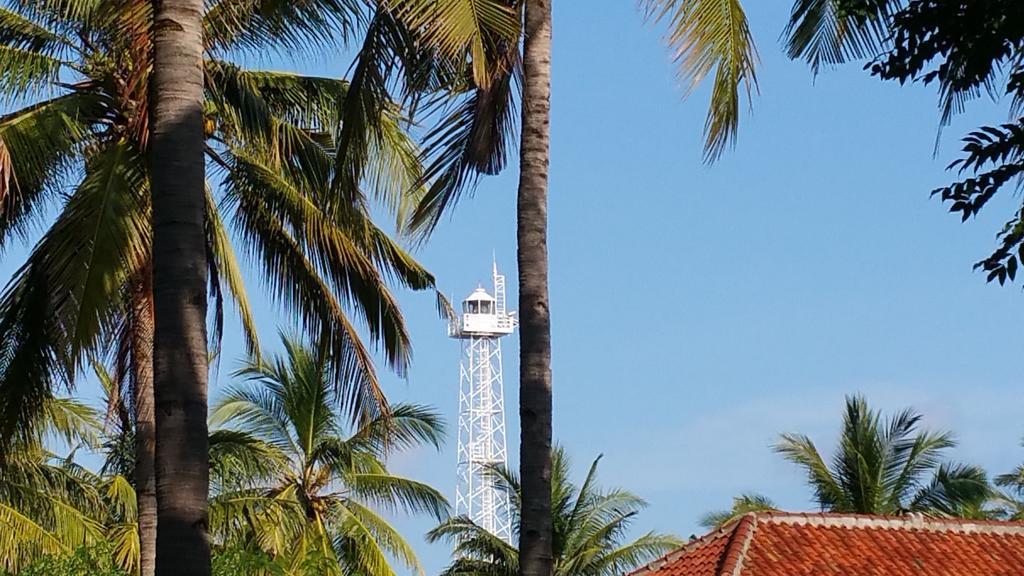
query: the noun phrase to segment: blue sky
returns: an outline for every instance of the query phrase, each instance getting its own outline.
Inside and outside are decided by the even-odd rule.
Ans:
[[[777,41],[788,13],[787,2],[746,2],[761,57],[760,94],[742,125],[738,147],[711,167],[700,162],[706,89],[685,100],[658,30],[646,25],[632,0],[555,1],[550,212],[551,292],[556,439],[570,451],[579,470],[601,452],[603,482],[631,489],[651,502],[636,527],[690,535],[702,513],[726,506],[739,491],[761,491],[786,509],[812,509],[801,473],[769,450],[779,431],[805,431],[827,450],[836,436],[844,394],[865,393],[872,404],[887,411],[912,406],[924,413],[928,427],[954,430],[961,444],[951,455],[1001,474],[1023,460],[1018,330],[1024,318],[1020,288],[989,285],[970,266],[994,247],[994,235],[1019,199],[1007,194],[995,200],[978,218],[964,226],[927,192],[952,178],[942,168],[956,156],[959,135],[977,124],[1003,121],[1006,108],[981,100],[945,131],[934,156],[939,114],[932,90],[880,83],[854,64],[813,78],[806,66],[786,60]],[[492,251],[510,280],[510,302],[515,299],[515,163],[501,176],[486,179],[417,255],[435,273],[443,290],[459,298],[489,277]],[[448,339],[429,294],[402,293],[400,297],[414,341],[414,365],[407,381],[387,377],[392,399],[434,404],[454,427],[457,407],[459,344]],[[440,455],[423,451],[401,456],[394,467],[452,494],[456,480],[453,437]],[[517,341],[505,339],[510,453],[517,462]],[[428,546],[419,539],[430,521],[399,519],[430,574],[449,559],[445,545]],[[277,325],[290,325],[277,307],[259,299],[258,317],[266,344],[273,344]],[[224,382],[241,350],[237,328],[228,327],[220,377]],[[338,75],[347,67],[329,55],[305,68]],[[14,249],[0,265],[7,278],[22,253]]]

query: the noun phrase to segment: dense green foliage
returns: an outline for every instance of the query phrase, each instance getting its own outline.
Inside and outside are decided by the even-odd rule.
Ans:
[[[136,461],[144,568],[151,566],[155,535],[154,325],[153,220],[150,169],[154,63],[153,3],[143,0],[7,2],[0,9],[0,93],[13,110],[0,118],[0,250],[16,240],[34,242],[31,254],[0,295],[0,455],[9,450],[11,436],[30,432],[40,409],[61,388],[72,389],[90,355],[115,357],[112,395],[138,411],[127,411],[139,436],[134,456],[123,441],[117,456],[119,470]],[[374,351],[400,375],[407,369],[411,344],[391,287],[431,288],[434,278],[369,218],[372,209],[382,207],[402,226],[405,212],[419,198],[425,184],[424,155],[408,132],[408,111],[385,90],[377,90],[358,69],[351,80],[247,69],[236,63],[252,53],[334,47],[358,30],[373,38],[378,33],[362,27],[375,7],[336,0],[303,2],[220,0],[208,3],[203,18],[203,145],[190,147],[207,166],[206,198],[192,218],[202,223],[202,248],[192,250],[197,265],[186,267],[209,280],[211,348],[217,353],[226,300],[232,300],[249,350],[258,351],[255,323],[242,274],[242,262],[250,265],[271,298],[336,357],[332,365],[348,387],[378,387]],[[196,455],[191,468],[199,476],[208,459],[203,446],[192,445],[178,453]],[[207,414],[192,410],[190,430],[199,428]],[[206,300],[201,280],[188,301]],[[352,410],[386,410],[386,403],[378,401]],[[203,500],[205,484],[188,493],[192,501]],[[191,356],[201,374],[206,350]],[[167,433],[162,446],[184,440]],[[202,341],[204,333],[194,325],[193,342]]]
[[[138,563],[138,537],[136,529],[135,494],[128,479],[116,474],[99,475],[75,463],[72,453],[65,457],[58,456],[45,447],[45,439],[58,437],[67,445],[89,448],[96,445],[99,434],[99,417],[88,407],[70,399],[50,399],[43,406],[39,436],[18,442],[8,454],[0,470],[0,570],[18,571],[35,558],[47,555],[67,555],[84,546],[106,545],[116,565],[128,569]]]
[[[211,436],[211,531],[219,573],[299,575],[356,573],[368,576],[394,576],[394,564],[420,569],[412,548],[384,516],[385,512],[426,513],[439,520],[447,516],[447,503],[438,491],[420,482],[390,473],[385,461],[399,451],[441,444],[444,427],[437,415],[421,406],[394,405],[387,414],[366,418],[366,412],[350,409],[376,402],[373,389],[357,389],[347,396],[326,353],[284,338],[284,355],[265,361],[251,357],[236,374],[238,381],[226,392],[213,411]],[[112,417],[102,429],[99,414],[75,401],[49,400],[43,412],[47,419],[35,428],[43,435],[14,449],[0,468],[0,568],[20,575],[24,570],[76,570],[93,563],[97,570],[137,571],[139,555],[133,486],[121,473],[118,448],[131,439],[131,422]],[[73,454],[61,459],[42,448],[43,437],[62,438],[65,443],[104,451],[107,460],[100,474],[76,465]]]
[[[108,547],[102,544],[98,544],[90,547],[81,547],[70,554],[42,556],[16,572],[17,576],[129,576],[130,572],[117,565],[111,552]]]
[[[500,551],[502,561],[485,562],[487,574],[514,574],[516,551],[464,518],[447,519],[447,503],[436,490],[417,481],[390,473],[384,462],[397,451],[440,444],[444,428],[436,415],[420,406],[393,405],[390,415],[353,423],[343,409],[332,367],[323,353],[285,337],[283,354],[268,361],[251,358],[235,373],[236,381],[217,402],[211,420],[211,533],[214,545],[213,572],[220,576],[308,576],[328,574],[395,575],[395,563],[414,570],[421,569],[412,548],[381,512],[426,513],[444,522],[429,535],[432,540],[452,538],[466,555],[447,571],[467,575],[466,564]],[[132,517],[133,489],[108,460],[107,473],[97,475],[73,463],[25,446],[0,468],[0,534],[25,536],[21,541],[4,540],[4,569],[18,576],[89,574],[119,576],[137,571],[138,543]],[[560,449],[556,453],[553,497],[558,575],[616,576],[680,544],[678,538],[649,532],[630,542],[626,537],[644,501],[622,489],[602,490],[597,483],[597,459],[580,486],[569,481],[569,460]],[[46,413],[55,415],[38,429],[95,447],[119,445],[110,435],[123,433],[117,425],[102,432],[95,412],[63,399]],[[512,471],[494,470],[502,487],[512,494],[514,520],[518,521],[519,483]],[[36,464],[30,483],[18,483],[19,464],[45,456],[45,465]],[[28,529],[12,522],[12,514],[35,521]],[[37,491],[20,490],[31,484]]]
[[[212,576],[282,576],[285,572],[274,563],[272,557],[264,551],[239,548],[232,548],[213,553],[212,564]]]
[[[70,553],[41,556],[14,573],[0,573],[6,576],[132,576],[132,572],[117,565],[108,546],[100,544],[87,547],[81,547]],[[212,575],[217,576],[282,576],[286,573],[277,566],[269,555],[261,551],[232,548],[215,553],[212,558]]]

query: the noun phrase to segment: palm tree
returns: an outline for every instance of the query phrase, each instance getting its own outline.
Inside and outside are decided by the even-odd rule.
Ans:
[[[517,252],[519,275],[520,348],[520,470],[523,480],[523,511],[520,544],[522,576],[551,576],[553,560],[550,503],[547,496],[551,488],[552,399],[550,325],[548,290],[547,226],[551,57],[551,0],[400,0],[395,11],[414,28],[426,28],[425,37],[435,42],[441,53],[454,53],[471,62],[463,75],[468,97],[434,133],[436,139],[425,149],[437,158],[427,172],[439,175],[412,217],[413,226],[426,235],[458,198],[465,181],[481,173],[495,173],[503,167],[513,122],[515,79],[521,72],[520,176],[517,200]],[[715,71],[714,89],[705,128],[707,160],[718,158],[735,136],[740,115],[741,85],[749,95],[756,87],[755,70],[756,54],[743,10],[737,0],[644,0],[642,4],[652,18],[670,23],[668,38],[683,77],[693,86]],[[522,57],[515,53],[522,33]]]
[[[139,497],[144,576],[153,573],[155,504],[153,388],[153,292],[149,179],[144,157],[150,143],[148,108],[152,51],[150,2],[125,0],[101,3],[14,3],[0,10],[0,92],[29,105],[0,118],[0,159],[4,159],[0,192],[0,247],[58,199],[65,201],[56,220],[0,298],[0,425],[5,438],[29,428],[33,414],[59,381],[73,383],[80,359],[110,347],[117,357],[114,378],[136,424],[135,482]],[[348,81],[240,69],[223,59],[234,52],[326,41],[327,31],[357,18],[350,6],[326,0],[295,5],[267,0],[256,7],[246,0],[221,0],[205,13],[205,155],[223,185],[204,193],[203,245],[215,311],[212,338],[216,346],[225,293],[235,300],[251,349],[258,347],[241,273],[221,213],[227,212],[270,291],[337,355],[340,375],[374,389],[378,388],[370,353],[344,311],[346,302],[363,318],[390,365],[401,374],[408,364],[408,336],[385,277],[419,290],[433,285],[432,277],[370,221],[362,187],[389,208],[401,213],[421,175],[416,146],[402,129],[403,113],[391,100],[342,127],[337,123],[338,107],[351,107]],[[375,136],[341,150],[340,139],[363,130]],[[357,169],[346,165],[348,155],[361,157]],[[340,185],[354,171],[356,184]]]
[[[1001,507],[1003,517],[1009,520],[1018,521],[1024,520],[1024,465],[1019,465],[1010,472],[996,476],[994,483],[1003,490],[997,497],[998,503]]]
[[[921,415],[905,409],[884,422],[877,412],[870,409],[862,396],[847,397],[841,436],[830,467],[825,461],[809,437],[799,434],[784,434],[774,450],[804,469],[819,505],[825,511],[882,515],[897,515],[912,512],[952,516],[978,516],[993,493],[984,472],[979,467],[941,462],[942,452],[956,445],[950,433],[918,432]]]
[[[600,457],[593,461],[582,484],[577,486],[569,479],[571,463],[563,449],[557,447],[553,452],[551,507],[553,514],[554,576],[619,576],[681,545],[682,541],[673,536],[649,532],[627,542],[627,535],[635,516],[647,505],[642,499],[623,489],[601,490],[597,483],[597,469]],[[455,544],[455,560],[442,572],[442,576],[513,576],[519,572],[521,551],[464,516],[452,518],[428,533],[428,541],[448,540]],[[494,469],[489,472],[494,475],[499,487],[510,495],[513,532],[521,532],[522,506],[522,487],[515,473],[508,469]]]
[[[517,253],[519,276],[520,352],[520,472],[522,480],[522,498],[519,539],[519,573],[526,576],[555,574],[555,535],[551,525],[554,515],[552,498],[547,497],[553,490],[551,349],[548,288],[547,217],[547,191],[548,184],[552,22],[550,0],[528,0],[524,3],[523,86],[523,102],[521,119],[520,176],[517,198]]]
[[[286,574],[364,574],[368,576],[394,576],[390,557],[413,569],[421,570],[412,548],[375,508],[430,514],[441,520],[449,507],[441,494],[426,484],[390,473],[385,461],[393,452],[425,444],[440,446],[444,428],[438,415],[420,406],[394,405],[389,413],[367,418],[351,413],[350,406],[377,400],[364,390],[347,388],[336,380],[335,358],[283,336],[284,354],[266,363],[251,356],[234,375],[243,381],[231,387],[216,404],[211,415],[215,489],[212,496],[212,526],[218,547],[255,549],[271,556],[275,565]]]
[[[711,512],[704,515],[699,522],[702,527],[709,529],[717,529],[739,517],[752,512],[767,512],[776,511],[777,507],[771,499],[760,494],[752,493],[745,493],[733,498],[733,503],[730,509]]]
[[[79,446],[94,447],[98,439],[99,419],[94,410],[70,398],[50,398],[44,402],[33,438],[19,438],[0,467],[0,547],[4,552],[0,557],[0,570],[13,573],[44,555],[67,554],[82,546],[105,542],[110,545],[112,555],[118,566],[127,571],[134,571],[139,563],[134,493],[127,479],[119,475],[98,476],[73,462],[75,451]],[[68,456],[60,457],[43,447],[52,438],[73,448]]]

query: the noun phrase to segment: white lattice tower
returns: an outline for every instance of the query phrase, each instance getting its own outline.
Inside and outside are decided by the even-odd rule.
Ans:
[[[495,263],[493,269],[494,297],[480,287],[463,301],[461,313],[449,326],[449,336],[462,340],[462,357],[460,365],[460,402],[457,455],[457,483],[455,505],[456,514],[465,514],[479,525],[511,544],[512,536],[508,495],[497,487],[490,469],[507,465],[507,454],[501,346],[500,338],[513,332],[515,324],[514,312],[506,312],[504,277],[499,274]]]

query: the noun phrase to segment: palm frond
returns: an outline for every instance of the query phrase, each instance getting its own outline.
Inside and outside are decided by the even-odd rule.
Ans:
[[[604,455],[599,455],[591,464],[587,474],[575,497],[575,502],[571,510],[568,514],[568,522],[572,525],[577,525],[583,522],[585,516],[589,513],[588,509],[594,509],[593,503],[596,497],[600,499],[600,496],[595,494],[597,477],[597,469],[600,461]]]
[[[97,151],[86,163],[86,174],[54,223],[9,284],[0,307],[0,331],[6,344],[0,354],[0,393],[8,427],[31,429],[33,414],[53,392],[55,379],[71,384],[77,365],[84,360],[83,352],[93,351],[120,323],[110,302],[119,302],[123,282],[144,262],[148,253],[148,196],[140,157],[127,142],[117,142]],[[68,112],[83,103],[70,99],[63,102],[50,102],[37,110],[53,109],[41,118],[64,125]],[[29,114],[16,117],[7,128],[40,121]],[[26,150],[51,154],[29,145]],[[13,155],[12,140],[5,140]],[[78,144],[71,141],[66,148],[73,148]]]
[[[825,66],[837,65],[852,60],[877,56],[885,44],[888,28],[892,15],[902,5],[902,0],[871,0],[852,3],[841,0],[795,0],[784,34],[788,56],[793,59],[805,59],[816,75]]]
[[[46,402],[41,413],[41,426],[70,446],[84,445],[88,447],[96,447],[99,439],[100,419],[95,409],[75,399],[57,397]]]
[[[224,449],[211,439],[214,471],[211,523],[218,536],[232,542],[256,543],[280,565],[321,574],[353,573],[383,576],[395,574],[389,562],[393,559],[421,571],[411,547],[375,510],[428,513],[442,519],[447,513],[447,502],[437,490],[421,482],[389,473],[379,457],[399,447],[435,440],[440,426],[436,415],[422,407],[397,405],[393,415],[384,415],[363,425],[350,437],[343,434],[347,417],[336,398],[327,351],[281,334],[285,353],[260,362],[250,357],[234,375],[246,380],[230,388],[214,408],[210,421],[227,427],[214,433],[226,437]],[[270,470],[260,468],[267,460],[275,463]],[[228,456],[227,466],[217,464]]]
[[[448,516],[450,507],[446,499],[439,491],[424,483],[387,473],[370,474],[364,473],[346,475],[346,483],[353,495],[384,510],[394,511],[401,510],[414,513],[428,513],[440,521]]]
[[[265,442],[251,434],[242,431],[226,429],[216,429],[209,434],[211,481],[216,492],[224,492],[257,486],[264,482],[279,476],[286,466],[287,456],[274,444]]]
[[[951,448],[955,445],[950,434],[941,434],[923,433],[914,437],[910,449],[897,460],[905,462],[898,477],[892,485],[888,487],[893,493],[897,500],[901,500],[910,493],[919,477],[923,474],[939,465],[942,451]]]
[[[772,500],[763,495],[752,493],[746,493],[733,498],[733,503],[731,509],[711,512],[702,516],[699,522],[702,527],[709,529],[716,529],[739,517],[751,512],[772,511],[778,510]]]
[[[148,261],[150,235],[148,193],[143,160],[128,142],[122,141],[106,148],[87,163],[86,175],[54,224],[29,258],[26,266],[42,270],[56,299],[54,313],[64,325],[71,348],[70,356],[73,363],[80,360],[82,352],[93,347],[102,335],[112,333],[118,323],[109,302],[119,300],[120,289],[130,275]]]
[[[363,21],[363,5],[355,0],[208,0],[204,21],[204,39],[207,49],[215,52],[238,51],[253,53],[269,51],[281,51],[293,53],[343,46],[351,32]]]
[[[0,461],[6,460],[20,446],[33,441],[46,431],[40,424],[46,403],[53,398],[58,385],[72,382],[65,353],[67,349],[63,328],[54,316],[48,284],[42,275],[32,270],[22,270],[11,281],[0,299]]]
[[[585,573],[597,576],[615,576],[626,573],[631,570],[682,546],[685,541],[675,536],[648,532],[631,542],[602,555],[598,555],[594,560],[585,567]]]
[[[12,232],[24,234],[35,210],[46,198],[61,191],[77,157],[77,153],[90,139],[87,125],[98,114],[99,100],[91,95],[76,92],[37,103],[0,117],[0,184],[0,250],[4,247]]]
[[[214,285],[224,284],[237,309],[242,328],[247,350],[258,359],[260,355],[259,339],[254,316],[248,297],[242,273],[229,237],[212,194],[207,188],[206,201],[207,210],[205,220],[208,252],[208,261],[211,268],[210,282]],[[220,332],[218,327],[214,332]]]
[[[449,519],[427,533],[426,539],[430,543],[446,541],[455,545],[454,556],[477,559],[489,566],[488,573],[498,574],[508,572],[515,573],[513,568],[518,566],[518,550],[500,538],[475,523],[468,516],[460,516]],[[457,564],[453,564],[446,572],[455,568]]]
[[[552,460],[552,497],[554,576],[611,576],[628,572],[651,558],[658,556],[679,545],[679,540],[673,536],[649,533],[633,541],[626,541],[631,522],[645,505],[642,499],[623,489],[601,490],[596,484],[596,470],[599,458],[593,462],[581,486],[577,487],[570,479],[569,458],[562,447],[555,447]],[[427,534],[428,542],[448,541],[453,543],[455,560],[441,573],[447,576],[510,576],[518,573],[518,549],[476,523],[468,516],[458,516],[445,521]],[[519,530],[520,484],[514,473],[506,468],[493,468],[489,471],[500,489],[509,492],[512,508],[510,515],[514,536]]]
[[[909,511],[922,512],[934,515],[962,517],[980,510],[994,494],[983,469],[974,466],[947,463],[939,466],[931,482],[919,490],[909,502]]]
[[[1009,488],[1020,495],[1024,495],[1024,464],[1018,466],[1008,473],[1000,475],[995,478],[995,484],[1000,487]]]
[[[105,493],[105,497],[112,510],[114,517],[123,522],[136,522],[137,516],[136,493],[130,481],[121,475],[115,475],[104,480],[102,488]]]
[[[0,484],[0,546],[5,552],[0,557],[0,569],[16,572],[20,565],[42,554],[65,553],[84,545],[98,541],[102,535],[101,519],[103,507],[99,493],[95,489],[92,477],[82,474],[78,468],[47,463],[47,453],[37,448],[23,447],[21,453],[6,460],[4,467],[4,482]]]
[[[77,46],[62,35],[48,28],[44,25],[18,12],[3,6],[0,10],[0,45],[8,47],[59,58],[63,58],[67,52],[77,50]]]
[[[212,426],[229,424],[255,436],[279,450],[292,455],[300,454],[301,450],[293,436],[284,405],[274,388],[275,382],[266,376],[266,372],[261,365],[249,364],[236,373],[269,385],[265,388],[238,386],[229,387],[222,398],[216,402],[211,412],[210,421]]]
[[[352,69],[349,87],[340,112],[340,127],[335,137],[336,141],[335,178],[332,189],[339,205],[358,205],[362,200],[360,186],[366,172],[371,142],[380,138],[380,129],[376,121],[391,103],[387,82],[394,68],[388,35],[394,28],[394,19],[388,10],[377,8],[367,28],[364,40]]]
[[[334,128],[338,107],[343,100],[348,89],[348,82],[344,80],[281,72],[243,69],[232,63],[208,57],[205,64],[207,103],[212,106],[222,124],[220,128],[227,136],[244,136],[248,141],[267,139],[275,122],[287,122],[309,131],[326,132]]]
[[[452,106],[441,121],[426,135],[423,155],[426,166],[423,175],[424,182],[429,184],[414,212],[410,216],[409,230],[422,238],[428,235],[457,202],[463,193],[472,190],[480,174],[498,174],[506,165],[508,153],[514,146],[513,138],[516,132],[517,107],[520,69],[517,50],[507,49],[504,57],[508,60],[486,88],[475,87]]]
[[[60,78],[62,70],[70,64],[56,57],[37,51],[0,44],[0,91],[8,101],[20,101],[35,96],[51,94],[56,91],[55,85]]]
[[[405,404],[393,405],[388,415],[379,417],[359,428],[347,443],[355,449],[385,458],[393,452],[405,450],[425,444],[440,448],[445,436],[445,425],[441,416],[427,406]]]
[[[286,551],[298,541],[307,530],[308,520],[301,505],[288,495],[269,495],[259,489],[239,489],[216,494],[210,497],[210,519],[211,533],[226,543],[256,542],[261,548],[275,554]]]
[[[362,186],[370,190],[370,197],[394,216],[397,230],[401,233],[409,214],[420,201],[426,191],[419,147],[405,128],[408,121],[400,115],[397,105],[391,103],[382,111],[376,122],[379,128],[375,138],[370,141]]]
[[[585,501],[584,512],[578,520],[572,524],[572,530],[568,534],[563,544],[564,548],[569,551],[595,549],[607,542],[615,542],[625,535],[634,517],[646,507],[646,502],[630,492],[620,489],[615,489],[605,493],[597,494]],[[568,518],[564,513],[558,515],[562,518]]]
[[[509,512],[512,519],[517,520],[521,513],[522,508],[521,493],[521,484],[518,476],[515,470],[507,466],[500,466],[492,465],[484,469],[484,474],[488,477],[492,479],[497,489],[506,494],[509,498],[510,509]],[[557,494],[557,485],[555,481],[556,478],[553,473],[553,494]],[[556,448],[553,457],[553,461],[557,461],[557,455],[560,448]],[[557,468],[553,466],[553,469],[557,470]]]
[[[848,499],[844,511],[870,510],[876,513],[884,513],[890,505],[890,495],[884,490],[883,481],[886,469],[892,466],[887,464],[889,450],[887,436],[883,433],[880,413],[871,410],[863,396],[855,396],[847,399],[839,448],[833,456],[832,473]]]
[[[884,422],[880,413],[870,408],[865,398],[859,395],[847,397],[840,439],[831,466],[827,466],[808,436],[793,434],[783,435],[775,450],[804,469],[819,504],[826,511],[884,515],[891,515],[914,511],[932,514],[977,517],[991,514],[987,501],[993,495],[982,470],[973,467],[941,463],[941,452],[956,445],[949,433],[921,432],[917,429],[922,417],[911,410],[903,410]],[[932,480],[922,487],[927,473],[934,473]]]
[[[346,500],[341,510],[336,509],[332,511],[338,518],[333,541],[335,554],[341,564],[356,573],[363,573],[369,576],[394,576],[395,573],[389,562],[389,556],[393,556],[404,565],[422,575],[423,570],[412,548],[390,524],[371,509],[351,500]]]
[[[334,419],[337,402],[330,379],[329,363],[327,359],[298,340],[281,334],[285,355],[274,359],[274,372],[279,386],[273,389],[280,392],[280,399],[304,458],[308,459],[316,448],[318,441],[332,432],[336,425]]]
[[[16,508],[0,502],[0,531],[0,545],[6,551],[0,563],[0,567],[9,571],[15,571],[19,569],[22,562],[37,555],[67,553],[71,551],[74,543],[66,543],[59,537]]]
[[[804,468],[816,496],[817,501],[823,508],[828,509],[845,505],[848,498],[817,450],[812,440],[805,435],[791,434],[783,434],[779,442],[774,446],[774,450],[790,461]]]
[[[274,118],[268,106],[248,77],[235,65],[219,60],[207,60],[204,65],[205,90],[209,104],[214,108],[221,123],[219,129],[227,134],[261,143],[267,142],[270,137]]]
[[[276,72],[243,70],[231,64],[217,60],[207,61],[207,94],[216,108],[221,131],[229,138],[243,136],[250,142],[262,142],[277,150],[271,164],[289,161],[293,155],[303,169],[291,172],[292,178],[302,181],[311,170],[316,177],[311,188],[327,204],[345,206],[324,192],[328,182],[318,161],[309,166],[310,160],[319,160],[316,147],[309,139],[318,139],[317,145],[336,151],[338,158],[326,167],[338,171],[340,181],[329,185],[350,199],[360,196],[360,184],[369,189],[375,200],[396,215],[400,223],[421,192],[422,171],[418,146],[404,127],[408,122],[398,105],[390,100],[382,71],[371,68],[382,65],[383,54],[363,51],[352,82]],[[381,31],[386,25],[378,19],[371,30]],[[375,33],[382,35],[396,33],[392,31]],[[380,46],[380,50],[388,50],[390,46]]]
[[[136,522],[125,524],[116,524],[108,529],[105,537],[111,549],[111,554],[116,565],[122,570],[130,574],[135,573],[138,569],[141,555],[139,535]]]
[[[230,199],[236,203],[236,221],[262,266],[272,292],[300,317],[307,333],[320,335],[321,344],[330,350],[339,388],[346,393],[340,397],[354,419],[372,415],[385,405],[370,354],[342,309],[339,298],[356,308],[393,369],[403,375],[408,362],[409,343],[403,320],[397,305],[380,274],[361,247],[366,246],[356,226],[369,225],[336,221],[288,181],[255,158],[238,158],[233,172],[227,184]],[[277,214],[291,222],[291,233]]]
[[[335,143],[334,177],[331,188],[330,206],[362,205],[365,196],[364,189],[369,189],[371,196],[395,216],[400,229],[404,226],[407,214],[420,200],[425,191],[426,178],[422,164],[422,155],[415,141],[409,137],[407,128],[412,121],[403,114],[402,107],[391,99],[389,88],[402,64],[432,70],[432,65],[421,66],[420,61],[434,63],[430,58],[422,58],[422,49],[416,38],[393,13],[383,4],[378,6],[368,26],[363,43],[351,71],[351,80],[341,106],[337,128],[333,132]],[[419,82],[409,77],[424,74],[423,70],[407,70],[406,82]]]
[[[134,383],[130,383],[132,379],[125,376],[125,372],[134,372],[125,367],[119,367],[117,375],[112,375],[93,357],[90,361],[97,379],[104,390],[104,404],[107,408],[104,423],[101,448],[104,458],[100,472],[101,476],[117,475],[126,477],[134,477],[136,451],[135,446],[135,414],[133,394]],[[124,346],[130,346],[130,331],[123,325],[117,337],[117,355],[121,356]],[[127,351],[123,361],[127,364]]]
[[[60,33],[78,29],[91,24],[110,9],[125,8],[121,2],[106,2],[102,0],[10,0],[9,5],[16,9],[19,13]]]
[[[451,564],[441,571],[440,576],[513,576],[518,573],[518,559],[507,562],[495,562],[464,556],[455,559]]]
[[[741,86],[748,100],[757,89],[756,70],[758,59],[752,36],[743,10],[738,0],[643,0],[642,4],[650,17],[657,21],[667,20],[669,27],[667,41],[679,66],[679,73],[689,93],[711,73],[715,73],[707,119],[705,123],[705,160],[716,160],[734,140],[739,126],[740,116]]]
[[[520,32],[520,16],[518,10],[505,0],[396,0],[392,2],[394,14],[410,28],[419,32],[421,41],[435,48],[445,57],[455,61],[470,61],[474,83],[481,88],[487,88],[494,74],[495,63],[491,58],[500,44],[518,44]]]

